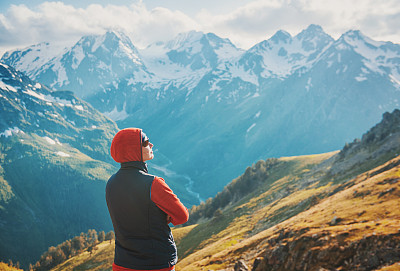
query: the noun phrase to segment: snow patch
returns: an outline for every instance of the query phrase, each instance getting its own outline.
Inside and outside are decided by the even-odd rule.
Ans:
[[[50,145],[56,145],[54,144],[62,145],[58,139],[56,139],[54,140],[46,136],[42,138],[44,138]]]
[[[244,81],[251,83],[257,86],[259,86],[258,79],[257,75],[256,75],[249,70],[248,72],[245,71],[243,66],[240,66],[234,65],[229,69],[229,73],[230,72],[232,77],[235,78],[235,77],[239,78]]]
[[[103,112],[103,114],[115,121],[123,120],[127,118],[129,115],[126,111],[126,103],[125,101],[122,111],[118,111],[117,106],[115,106],[113,110],[109,112]]]
[[[17,90],[13,87],[5,83],[1,80],[0,81],[0,88],[5,89],[3,90],[11,91],[17,93]]]
[[[51,102],[51,100],[47,99],[46,96],[40,93],[35,92],[29,89],[25,90],[22,92],[25,93],[38,99],[42,100],[46,102]]]
[[[252,130],[256,125],[256,123],[253,123],[247,130],[246,132],[249,133],[251,129]]]
[[[104,43],[106,36],[107,35],[104,35],[100,36],[96,38],[94,43],[91,49],[92,54],[93,53]]]
[[[52,69],[57,76],[57,81],[53,82],[52,86],[56,85],[57,83],[60,87],[61,86],[69,84],[69,82],[67,74],[65,69],[62,65],[61,59],[60,61],[55,61],[54,65],[53,65]]]
[[[46,137],[43,138],[49,143],[49,144],[54,145],[57,143],[52,139],[46,136]]]
[[[77,46],[72,49],[73,56],[71,68],[75,70],[76,69],[77,69],[82,61],[85,57],[85,54],[82,47],[81,46]]]
[[[361,82],[367,80],[367,77],[363,76],[364,75],[360,75],[356,77],[355,76],[355,80],[359,82]]]
[[[308,77],[307,85],[305,87],[307,91],[308,92],[312,86],[313,86],[311,82],[312,80],[311,76],[309,79]]]
[[[20,133],[24,134],[24,132],[17,127],[13,127],[15,128],[9,128],[3,132],[1,134],[0,132],[0,136],[5,136],[6,138],[13,135],[13,134],[17,134]]]
[[[57,151],[59,152],[56,152],[56,155],[63,157],[70,157],[70,155],[61,151]]]
[[[217,86],[217,85],[219,82],[219,80],[216,80],[212,82],[212,85],[209,90],[212,91],[217,91],[221,90],[221,87]],[[209,83],[211,83],[210,81]]]
[[[391,81],[394,85],[398,85],[395,87],[398,88],[400,87],[400,78],[399,74],[397,74],[397,78],[395,75],[391,74],[390,73],[389,77]]]
[[[220,61],[224,61],[238,59],[239,57],[243,55],[244,51],[240,49],[238,49],[229,44],[225,43],[223,43],[222,46],[218,47],[215,50],[216,55],[217,53],[218,58]],[[215,44],[216,43],[210,42],[213,46],[214,47],[218,46]]]

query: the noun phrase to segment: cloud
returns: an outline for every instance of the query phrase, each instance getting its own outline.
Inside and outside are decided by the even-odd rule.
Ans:
[[[264,40],[271,36],[278,30],[285,30],[293,34],[299,32],[304,29],[309,25],[322,20],[329,21],[329,14],[320,13],[304,10],[303,6],[287,1],[255,1],[247,5],[239,8],[229,14],[213,16],[204,10],[198,14],[197,18],[202,24],[217,34],[228,37],[234,42],[244,47],[248,47],[253,45],[257,42]]]
[[[214,33],[230,40],[240,47],[248,48],[263,40],[267,39],[280,29],[285,30],[295,35],[312,23],[321,25],[326,32],[336,38],[348,30],[353,29],[361,30],[364,34],[376,40],[391,40],[396,43],[400,43],[400,0],[375,1],[371,0],[328,0],[324,1],[316,0],[256,0],[225,13],[212,13],[210,8],[204,8],[192,17],[176,9],[172,10],[164,7],[147,8],[144,1],[139,0],[129,5],[106,5],[92,4],[84,8],[79,8],[60,2],[45,2],[31,9],[24,5],[13,5],[4,13],[0,15],[0,48],[21,47],[45,41],[52,42],[76,42],[82,35],[102,34],[107,30],[114,29],[121,30],[130,36],[134,44],[139,47],[143,47],[153,42],[172,39],[179,33],[194,30]],[[229,0],[220,0],[224,2],[229,6]]]
[[[152,42],[162,40],[169,39],[179,33],[199,28],[197,23],[180,11],[174,11],[164,8],[155,8],[149,11],[142,2],[138,2],[129,6],[122,6],[110,5],[104,6],[96,4],[89,5],[85,9],[81,8],[77,8],[60,2],[44,2],[34,9],[30,9],[24,5],[12,5],[8,10],[6,14],[0,14],[0,46],[4,47],[17,46],[24,46],[45,41],[53,42],[76,41],[83,35],[98,34],[102,34],[106,31],[112,29],[121,30],[128,34],[132,39],[135,45],[139,46],[145,46]]]
[[[225,37],[229,37],[232,41],[244,47],[248,47],[253,45],[257,42],[267,39],[277,31],[282,29],[287,31],[293,35],[297,34],[311,24],[317,24],[322,26],[326,32],[336,38],[351,29],[360,30],[366,35],[377,40],[391,40],[400,44],[400,0],[379,1],[365,0],[355,0],[351,1],[343,0],[326,1],[314,0],[259,0],[240,7],[230,13],[214,15],[206,10],[200,11],[197,15],[197,19],[200,25],[212,32]]]

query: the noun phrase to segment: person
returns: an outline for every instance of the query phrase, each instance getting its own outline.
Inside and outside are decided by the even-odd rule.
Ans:
[[[166,271],[173,270],[177,262],[177,249],[168,223],[179,225],[188,221],[189,216],[188,209],[184,206],[162,178],[148,174],[147,161],[154,158],[153,145],[143,131],[138,128],[128,128],[119,131],[113,138],[110,149],[112,158],[122,166],[108,181],[106,187],[106,201],[115,232],[115,253],[113,267],[114,271],[158,270]]]

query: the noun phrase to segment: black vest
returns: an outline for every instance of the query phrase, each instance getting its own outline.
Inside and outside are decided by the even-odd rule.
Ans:
[[[115,252],[114,263],[119,266],[134,269],[160,269],[175,265],[177,261],[177,252],[175,243],[170,229],[167,223],[167,214],[157,207],[155,203],[151,201],[151,188],[154,176],[147,174],[147,165],[143,162],[135,161],[121,164],[120,170],[109,179],[106,188],[106,199],[116,238],[115,243]]]

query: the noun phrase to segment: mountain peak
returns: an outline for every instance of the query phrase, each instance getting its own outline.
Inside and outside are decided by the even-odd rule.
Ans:
[[[118,48],[122,49],[127,52],[130,56],[132,53],[137,54],[136,49],[132,43],[129,37],[120,31],[110,30],[100,35],[90,35],[82,37],[75,45],[74,47],[81,47],[92,52],[92,53],[96,51],[100,48],[109,51],[114,51],[118,50]]]
[[[112,39],[119,40],[126,44],[132,44],[131,40],[123,31],[115,30],[109,30],[105,33],[106,39]]]
[[[313,24],[311,24],[304,30],[299,33],[296,37],[300,39],[305,39],[314,38],[319,36],[323,37],[327,37],[332,38],[327,34],[325,33],[321,26]]]
[[[309,32],[318,33],[326,33],[322,30],[324,29],[319,25],[314,24],[310,24],[305,31]]]
[[[275,43],[284,42],[284,43],[288,43],[288,42],[292,37],[289,33],[283,30],[280,30],[278,31],[269,39]]]
[[[365,37],[361,32],[360,30],[350,30],[348,31],[341,36],[348,38],[355,40],[358,39],[360,40],[365,38]]]
[[[369,47],[372,46],[372,48],[377,48],[385,44],[385,42],[376,41],[366,36],[359,30],[349,30],[340,37],[338,41],[340,43],[345,43],[350,45],[354,47],[358,47],[360,43],[363,43],[368,44]]]
[[[205,36],[203,32],[192,30],[192,31],[180,33],[172,40],[166,43],[165,47],[171,50],[177,49],[185,45],[186,44],[191,44],[199,41]]]
[[[333,38],[324,32],[321,26],[313,24],[311,24],[308,28],[300,32],[295,38],[301,41],[302,43],[302,48],[307,51],[312,51],[318,48],[321,50],[323,48],[333,41]]]

